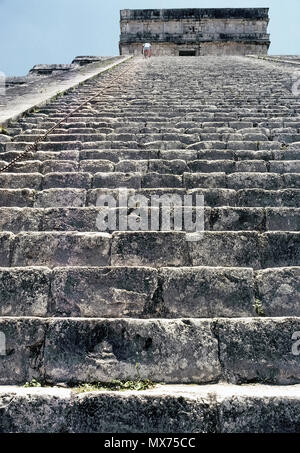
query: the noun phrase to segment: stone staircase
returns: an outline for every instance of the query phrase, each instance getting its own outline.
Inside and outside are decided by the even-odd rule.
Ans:
[[[88,81],[42,108],[10,124],[7,130],[14,139],[2,146],[0,169],[8,163],[65,115],[98,90],[127,65],[130,70],[120,78],[119,84],[73,115],[12,170],[0,174],[0,332],[5,335],[5,354],[0,355],[0,432],[300,432],[300,312],[299,295],[300,256],[299,247],[300,100],[291,93],[291,68],[269,62],[239,57],[158,57],[149,61],[135,59]],[[204,196],[204,208],[191,206],[191,215],[195,218],[198,209],[203,214],[204,230],[198,240],[194,231],[164,229],[163,209],[159,206],[143,208],[148,216],[147,225],[142,227],[135,205],[142,197],[162,197]],[[66,387],[87,383],[137,379],[158,382],[156,388],[137,392],[94,392],[78,395]],[[130,207],[99,207],[99,196],[117,199],[126,190],[134,202]],[[117,227],[100,232],[98,220],[102,212],[117,216]],[[49,387],[23,389],[23,385],[33,378]],[[137,231],[122,227],[121,213]],[[149,222],[155,215],[158,220],[154,226]],[[175,219],[176,201],[171,214]]]

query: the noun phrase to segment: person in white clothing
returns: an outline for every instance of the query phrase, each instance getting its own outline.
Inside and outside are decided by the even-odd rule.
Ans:
[[[145,58],[150,58],[152,55],[152,47],[151,43],[145,43],[143,46],[143,54]]]

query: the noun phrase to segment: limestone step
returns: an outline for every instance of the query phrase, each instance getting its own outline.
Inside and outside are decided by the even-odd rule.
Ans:
[[[264,385],[260,384],[239,386],[230,384],[192,385],[178,384],[160,385],[151,389],[140,391],[127,390],[122,392],[110,391],[96,391],[78,394],[75,389],[64,389],[56,387],[28,388],[5,386],[0,386],[0,405],[4,408],[1,420],[1,433],[59,433],[63,432],[74,433],[171,433],[175,434],[196,433],[299,433],[299,416],[300,394],[299,385],[279,386]]]
[[[79,151],[82,147],[81,142],[69,142],[71,141],[65,142],[51,142],[43,142],[39,143],[36,147],[37,151],[47,151],[51,152],[68,150],[68,151],[72,150]],[[5,151],[25,151],[28,146],[34,142],[10,142],[5,145]]]
[[[73,171],[69,172],[53,172],[42,174],[37,172],[31,173],[0,173],[0,184],[2,188],[21,189],[25,188],[39,190],[54,188],[80,188],[84,189],[101,188],[108,188],[115,189],[121,187],[126,187],[130,189],[151,188],[185,188],[189,189],[198,188],[206,189],[211,188],[226,188],[235,190],[255,188],[269,190],[276,190],[290,188],[300,188],[300,176],[296,173],[286,173],[282,174],[274,173],[244,172],[239,172],[228,174],[224,172],[210,173],[184,173],[181,175],[170,173],[163,174],[155,172],[150,172],[146,174],[139,172],[100,172],[93,174],[81,171]]]
[[[300,232],[273,232],[261,233],[250,231],[236,231],[220,232],[205,231],[201,233],[167,232],[116,232],[112,234],[87,232],[82,233],[74,232],[27,232],[16,234],[6,232],[0,233],[1,250],[0,254],[2,266],[30,266],[34,265],[51,267],[68,265],[93,266],[104,266],[108,265],[119,266],[127,265],[132,266],[199,266],[252,267],[256,269],[272,267],[299,266],[299,250]]]
[[[176,159],[168,160],[164,159],[136,160],[122,160],[116,163],[102,159],[87,159],[80,162],[60,159],[58,160],[51,159],[42,161],[38,160],[27,160],[23,162],[18,162],[7,172],[14,173],[26,173],[39,172],[43,174],[54,172],[69,172],[74,171],[88,172],[94,174],[98,172],[122,172],[124,173],[137,172],[145,174],[153,172],[163,174],[170,174],[181,175],[187,172],[196,173],[212,173],[220,171],[227,173],[242,172],[275,173],[300,173],[300,161],[296,160],[290,161],[283,161],[245,160],[236,162],[232,160],[205,160],[201,159],[190,161],[186,161],[182,159]],[[9,162],[0,160],[0,168],[4,168]]]
[[[214,207],[228,206],[237,207],[298,207],[300,199],[300,189],[285,189],[275,190],[253,189],[243,189],[239,190],[214,188],[208,189],[191,189],[189,190],[177,188],[171,189],[132,189],[128,190],[128,196],[137,196],[141,195],[149,199],[153,196],[160,197],[164,195],[179,195],[182,202],[184,195],[192,195],[194,204],[196,194],[203,195],[205,206]],[[0,189],[0,206],[7,207],[34,207],[38,208],[57,207],[74,207],[97,206],[97,200],[99,196],[109,195],[118,200],[120,193],[118,189],[92,189],[92,190],[68,188],[39,190],[25,189],[12,189]]]
[[[234,189],[235,190],[251,188],[258,188],[268,190],[277,190],[283,188],[299,188],[299,178],[296,173],[282,174],[275,173],[245,172],[238,172],[230,174],[226,174],[222,172],[206,174],[208,173],[184,173],[183,178],[183,185],[187,188],[209,188],[214,187]]]
[[[74,433],[171,433],[175,434],[196,433],[299,433],[299,422],[300,390],[299,385],[276,386],[257,384],[240,386],[229,384],[192,385],[180,384],[160,385],[151,389],[140,391],[127,390],[122,392],[110,391],[96,391],[78,394],[75,389],[65,389],[56,387],[28,388],[5,386],[0,386],[0,404],[3,409],[1,420],[1,433],[59,433],[63,432]]]
[[[47,160],[43,161],[35,160],[25,160],[27,161],[16,162],[8,171],[4,171],[3,174],[18,173],[38,173],[45,174],[53,172],[77,172],[79,169],[79,163],[75,161],[67,160]],[[108,166],[103,166],[103,171],[113,171],[115,168]],[[9,162],[4,161],[0,161],[0,168],[4,168]]]
[[[0,233],[1,248],[0,253],[2,266],[30,266],[34,265],[55,267],[68,265],[75,266],[104,266],[108,265],[119,266],[153,266],[157,267],[172,266],[199,266],[252,267],[256,269],[272,267],[299,266],[299,250],[300,232],[272,232],[262,233],[251,231],[207,231],[195,233],[175,232],[116,232],[111,235],[107,233],[81,232],[53,232],[25,232],[17,234],[6,232]]]
[[[94,149],[86,149],[79,151],[79,161],[90,160],[107,160],[112,162],[117,163],[123,160],[142,160],[155,159],[159,158],[159,150],[143,149],[132,149],[134,150],[126,149],[117,149],[113,150],[109,149],[105,150]]]
[[[279,385],[298,384],[300,379],[298,334],[300,330],[300,321],[298,317],[261,318],[175,319],[109,319],[57,318],[1,317],[0,327],[5,343],[5,353],[1,358],[0,381],[2,385],[21,385],[33,378],[41,382],[52,384],[60,383],[75,384],[82,382],[109,382],[115,379],[132,380],[138,376],[142,379],[150,379],[155,382],[176,383],[195,383],[226,382],[238,384],[259,382]]]
[[[297,266],[300,258],[298,248],[300,237],[299,232],[270,232],[261,234],[257,232],[213,232],[205,231],[201,233],[186,234],[182,232],[117,232],[112,234],[111,265],[152,266],[197,266],[252,267],[256,269],[274,267]]]
[[[280,151],[282,148],[282,142],[262,142],[259,144],[254,141],[231,141],[225,142],[218,140],[202,141],[198,141],[194,143],[187,144],[178,140],[170,140],[166,141],[149,139],[142,142],[135,140],[120,140],[116,140],[116,137],[110,137],[106,139],[98,140],[92,140],[91,136],[87,135],[85,143],[80,140],[66,140],[52,141],[50,140],[41,142],[37,146],[37,151],[53,151],[70,150],[93,149],[156,149],[157,151],[178,149],[182,150],[186,149],[187,151],[194,150],[198,151],[207,150],[226,150],[230,152],[243,151],[253,152],[269,150]],[[24,151],[29,144],[33,143],[33,139],[28,136],[27,141],[11,142],[5,144],[5,151]]]
[[[79,151],[73,150],[65,150],[60,152],[60,151],[55,152],[39,151],[31,152],[22,157],[22,163],[28,162],[35,160],[42,162],[55,160],[56,161],[64,160],[65,161],[79,161]],[[8,163],[19,156],[23,153],[20,151],[5,151],[0,154],[0,158],[4,161]]]
[[[271,317],[300,316],[298,283],[300,272],[300,267],[274,268],[253,272],[253,268],[189,267],[170,268],[132,267],[60,267],[54,268],[34,267],[26,267],[0,268],[0,316],[24,316],[47,317],[59,316],[117,318],[174,318],[191,317],[196,318],[273,316]]]
[[[10,231],[16,233],[27,231],[64,231],[97,232],[102,231],[110,233],[114,231],[168,231],[180,228],[184,231],[191,232],[195,231],[195,221],[202,222],[202,230],[210,231],[300,231],[300,209],[282,207],[278,208],[228,207],[209,208],[197,207],[189,208],[181,206],[183,201],[180,196],[177,201],[178,206],[173,208],[172,204],[166,203],[157,207],[148,207],[137,208],[132,206],[127,208],[83,207],[59,208],[34,208],[0,207],[0,231]],[[146,199],[147,207],[151,200]],[[124,225],[124,217],[127,218]]]
[[[203,195],[204,199],[204,205],[212,207],[224,206],[249,207],[282,207],[295,207],[299,206],[299,201],[300,189],[265,190],[261,189],[243,189],[236,191],[232,189],[222,189],[218,188],[202,189],[191,189],[189,190],[177,188],[169,189],[132,189],[128,190],[128,196],[137,196],[141,195],[149,199],[153,196],[160,197],[166,195],[179,195],[183,201],[185,195],[191,195],[193,200],[193,205],[195,205],[196,195]],[[117,189],[93,189],[87,191],[86,206],[97,206],[97,201],[99,196],[107,195],[111,195],[118,201],[120,193]],[[52,202],[54,206],[58,206],[56,202],[56,195],[65,189],[49,189],[51,190],[39,192],[37,195],[36,207],[49,207]],[[70,189],[70,193],[74,191],[76,194],[76,189]]]

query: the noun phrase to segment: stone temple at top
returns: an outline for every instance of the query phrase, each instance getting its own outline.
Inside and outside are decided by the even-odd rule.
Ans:
[[[185,8],[183,9],[168,9],[120,10],[120,26],[121,30],[120,41],[120,55],[140,54],[143,42],[151,42],[153,46],[153,55],[190,56],[215,55],[237,55],[256,54],[260,55],[267,54],[270,43],[269,35],[267,31],[269,20],[269,8],[221,8],[197,9]]]

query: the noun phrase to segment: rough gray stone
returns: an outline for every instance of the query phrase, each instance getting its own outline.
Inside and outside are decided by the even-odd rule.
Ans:
[[[279,208],[270,208],[266,209],[266,229],[269,231],[300,231],[300,215],[299,217],[300,212],[299,208],[288,208],[283,207]]]
[[[220,369],[218,357],[218,343],[211,330],[211,320],[139,320],[135,319],[85,320],[72,318],[63,320],[49,321],[45,346],[44,359],[46,368],[45,377],[48,382],[81,382],[110,381],[114,379],[134,379],[138,377],[151,379],[156,382],[193,382],[197,383],[215,381],[220,377]]]
[[[26,174],[16,173],[18,174],[10,173],[2,173],[0,176],[0,187],[4,189],[27,189],[40,190],[42,184],[43,178],[42,174],[36,173]]]
[[[140,266],[152,266],[156,267],[167,266],[185,266],[190,264],[188,248],[185,233],[181,232],[127,232],[121,233],[115,232],[112,237],[111,261],[111,265],[117,266],[121,265]]]
[[[210,222],[209,229],[213,231],[228,231],[226,230],[235,231],[247,230],[254,231],[265,231],[265,213],[263,209],[255,208],[216,208],[211,211],[210,218]]]
[[[277,190],[282,188],[283,184],[281,176],[275,173],[266,173],[250,172],[246,173],[244,172],[240,173],[236,172],[227,176],[227,187],[236,190],[248,188],[259,188],[267,190]],[[287,187],[292,187],[291,185]]]
[[[240,386],[223,384],[201,386],[197,385],[159,385],[153,389],[138,392],[134,391],[117,392],[97,391],[77,395],[69,389],[53,388],[34,388],[0,387],[0,429],[2,433],[142,433],[296,433],[300,433],[299,418],[299,385],[286,386],[248,385]]]
[[[17,206],[18,207],[32,207],[34,202],[36,191],[29,189],[0,189],[0,206],[11,207]]]
[[[187,195],[204,195],[204,205],[212,207],[227,206],[237,206],[237,191],[233,190],[218,188],[212,188],[208,189],[191,189],[187,191]]]
[[[152,315],[153,311],[151,300],[157,288],[157,272],[155,269],[143,268],[129,268],[125,267],[109,268],[84,268],[60,268],[54,269],[53,274],[52,289],[53,311],[55,315],[64,316],[103,317],[143,317]]]
[[[293,350],[293,345],[295,348],[296,340],[291,339],[294,333],[300,331],[300,320],[296,318],[234,319],[230,320],[222,319],[217,320],[215,326],[215,333],[219,341],[219,355],[223,370],[226,380],[232,383],[245,383],[258,382],[274,384],[291,384],[298,383],[300,378],[299,355],[294,355]]]
[[[218,173],[184,173],[184,185],[187,189],[198,188],[227,188],[226,179],[226,173]],[[236,187],[231,187],[234,188]]]
[[[90,232],[98,232],[99,230],[97,226],[97,217],[99,213],[100,209],[98,208],[80,208],[72,207],[70,208],[48,208],[43,211],[42,221],[41,226],[41,230],[46,231],[67,231]]]
[[[148,160],[136,160],[132,161],[128,160],[118,162],[115,166],[115,170],[118,172],[129,173],[137,172],[143,174],[147,173],[148,167]]]
[[[298,395],[299,387],[295,386],[282,387],[278,386],[265,386],[254,385],[252,386],[229,386],[216,393],[218,405],[218,410],[220,426],[220,432],[226,433],[300,433],[299,403],[300,404]]]
[[[12,262],[12,266],[30,266],[34,265],[43,266],[45,265],[51,267],[68,265],[73,266],[79,265],[86,266],[104,266],[109,265],[110,257],[110,235],[103,233],[50,232],[40,233],[21,233],[16,236]]]
[[[0,208],[0,231],[10,231],[16,233],[23,231],[39,231],[41,226],[42,214],[39,210],[31,208],[21,208],[17,207],[13,208]]]
[[[252,316],[254,312],[253,308],[254,300],[254,288],[253,273],[252,269],[234,268],[215,268],[197,267],[195,268],[162,268],[159,274],[161,278],[162,285],[161,296],[161,310],[164,316],[171,317],[183,317],[187,316],[195,318],[200,317],[229,317]]]
[[[85,206],[86,196],[86,191],[83,189],[77,189],[65,188],[63,189],[50,189],[41,191],[36,194],[36,198],[34,203],[34,207],[38,208],[57,207],[81,207]]]
[[[50,270],[46,268],[33,267],[24,269],[20,268],[0,268],[0,316],[47,316],[50,284]]]
[[[189,241],[188,245],[193,266],[211,266],[234,267],[252,267],[256,269],[261,267],[261,252],[265,246],[265,241],[256,232],[211,232],[205,231],[200,239],[196,241]]]
[[[295,207],[299,206],[300,202],[300,190],[298,189],[271,190],[258,189],[245,189],[237,191],[237,205],[241,206],[250,207],[260,206],[263,207],[280,207],[284,206],[289,207]]]
[[[14,243],[15,236],[11,233],[3,232],[4,233],[0,233],[0,266],[2,267],[6,267],[10,266],[11,259],[11,255],[12,247]]]
[[[72,407],[70,418],[73,432],[98,433],[169,433],[210,433],[215,432],[217,415],[216,406],[207,395],[196,397],[192,395],[186,395],[183,399],[180,394],[168,392],[160,394],[153,392],[126,393],[121,395],[112,392],[88,394],[77,396]]]
[[[285,187],[293,188],[298,189],[300,188],[300,175],[297,173],[286,173],[282,175]]]
[[[138,173],[122,173],[117,172],[113,173],[96,173],[93,179],[93,188],[113,188],[123,187],[137,189],[141,188],[141,179],[142,175]]]
[[[41,173],[45,175],[45,174],[59,172],[65,173],[68,172],[76,172],[80,169],[79,168],[78,162],[76,162],[65,160],[54,161],[54,160],[47,160],[42,163],[41,164]],[[86,170],[81,170],[84,171]]]
[[[46,388],[30,388],[0,387],[0,405],[1,409],[0,420],[0,433],[65,433],[70,432],[71,428],[68,416],[69,411],[72,406],[71,399],[71,391],[67,390]]]
[[[299,282],[300,274],[300,267],[290,267],[288,268],[276,268],[263,270],[256,273],[257,297],[261,301],[265,315],[268,316],[300,316],[300,306],[299,302],[300,294],[300,286]]]
[[[43,181],[43,190],[54,188],[73,188],[86,189],[86,190],[91,188],[91,184],[92,178],[90,174],[88,173],[73,172],[69,173],[60,173],[50,173],[45,175]]]
[[[30,381],[34,378],[40,381],[43,374],[43,357],[45,341],[46,327],[46,322],[41,319],[19,318],[0,318],[0,330],[5,339],[5,354],[0,355],[0,360],[1,364],[0,371],[0,384],[6,384],[23,385],[26,381]]]
[[[175,188],[181,188],[183,184],[182,183],[182,177],[181,175],[171,174],[162,174],[153,172],[147,174],[142,177],[142,183],[141,187],[146,188],[159,188],[164,187],[172,189]]]
[[[262,235],[265,241],[267,241],[267,245],[263,252],[264,252],[262,260],[263,268],[276,267],[296,266],[300,265],[300,232],[269,232]]]
[[[214,317],[218,316],[225,317],[253,316],[254,292],[254,285],[252,269],[232,268],[217,268],[197,267],[195,268],[164,268],[160,270],[160,274],[162,281],[162,302],[161,302],[163,313],[169,317],[178,317],[187,316],[196,318],[199,317]]]

